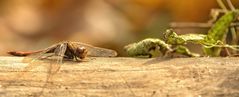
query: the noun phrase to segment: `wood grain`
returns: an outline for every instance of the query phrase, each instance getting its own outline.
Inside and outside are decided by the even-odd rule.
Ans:
[[[46,83],[47,70],[50,64],[42,63],[36,67],[23,73],[21,72],[29,63],[23,63],[21,57],[0,57],[0,97],[34,97],[38,96],[45,97],[196,97],[210,97],[239,96],[239,58],[175,58],[171,59],[161,58],[152,58],[148,59],[138,58],[124,58],[120,57],[116,58],[89,58],[81,62],[77,62],[65,61],[61,66],[59,71],[51,77],[48,83]]]

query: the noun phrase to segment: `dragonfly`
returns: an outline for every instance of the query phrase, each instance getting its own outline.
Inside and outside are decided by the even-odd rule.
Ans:
[[[86,56],[95,57],[113,57],[117,56],[117,52],[113,50],[104,48],[97,47],[87,44],[79,42],[72,42],[66,41],[68,42],[61,42],[51,46],[47,48],[42,50],[26,52],[18,51],[12,51],[6,52],[9,54],[15,56],[22,56],[37,55],[38,53],[39,57],[37,58],[42,58],[44,59],[49,57],[56,56],[60,57],[60,61],[62,61],[62,59],[67,59],[79,61],[79,59],[81,60],[85,58]],[[44,55],[42,54],[46,54],[45,58],[43,58]]]
[[[25,59],[24,57],[23,61],[28,63],[28,65],[24,68],[23,73],[31,70],[36,67],[40,64],[37,60],[44,60],[48,59],[53,60],[50,62],[49,60],[49,67],[47,71],[47,76],[45,80],[45,84],[42,89],[43,89],[39,95],[43,93],[44,89],[49,81],[50,81],[52,76],[58,72],[61,66],[60,64],[62,64],[63,60],[69,60],[79,62],[83,61],[86,57],[115,57],[117,56],[117,52],[113,50],[104,48],[98,47],[92,45],[79,42],[75,42],[65,41],[66,42],[61,42],[53,45],[45,49],[34,51],[24,52],[26,51],[12,51],[6,52],[9,54],[15,56],[25,56]],[[16,76],[21,76],[26,74],[18,73],[20,74]]]

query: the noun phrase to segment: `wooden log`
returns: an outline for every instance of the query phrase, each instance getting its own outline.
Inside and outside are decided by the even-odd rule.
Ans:
[[[0,57],[0,97],[24,97],[28,96],[55,97],[128,97],[204,97],[239,96],[239,58],[174,58],[170,59],[156,58],[145,59],[141,58],[89,58],[81,62],[64,61],[60,66],[60,70],[50,77],[49,81],[46,84],[46,79],[48,74],[47,71],[51,64],[44,63],[40,63],[35,67],[26,71],[24,68],[30,64],[28,63],[23,63],[21,57]]]

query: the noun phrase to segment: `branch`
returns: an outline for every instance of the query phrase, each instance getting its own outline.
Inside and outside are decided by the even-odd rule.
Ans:
[[[209,23],[202,23],[188,22],[172,22],[171,24],[170,22],[170,27],[173,28],[209,28],[213,26],[213,24]],[[239,23],[233,23],[229,26],[232,27],[239,27]]]

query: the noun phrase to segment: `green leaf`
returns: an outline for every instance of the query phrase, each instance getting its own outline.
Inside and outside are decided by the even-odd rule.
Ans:
[[[159,55],[163,56],[167,51],[171,51],[171,46],[168,44],[167,44],[163,41],[159,39],[149,38],[147,39],[145,39],[139,42],[130,44],[126,46],[125,45],[125,49],[129,56],[147,56],[152,57],[161,56]]]
[[[202,34],[189,34],[177,35],[175,31],[174,33],[174,31],[170,29],[168,30],[164,33],[166,43],[173,45],[183,45],[188,43],[189,42],[200,44],[203,44],[205,39],[207,36]]]
[[[224,42],[226,38],[227,32],[228,29],[231,23],[237,18],[239,14],[239,10],[235,10],[237,11],[232,11],[228,12],[219,19],[213,26],[209,31],[205,40],[206,43],[207,41],[207,44],[217,44],[218,42],[219,41]],[[204,51],[204,52],[206,55],[213,56],[219,56],[221,51],[221,48],[217,47],[207,48],[205,46]]]

